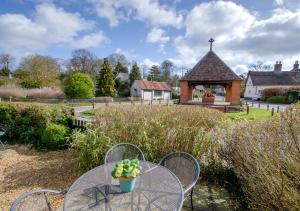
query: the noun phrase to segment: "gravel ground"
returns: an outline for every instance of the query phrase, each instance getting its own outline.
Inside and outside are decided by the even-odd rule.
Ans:
[[[74,172],[74,166],[76,162],[76,153],[71,150],[48,152],[38,152],[23,146],[6,146],[6,149],[1,149],[0,145],[0,211],[8,211],[12,203],[20,194],[36,189],[50,189],[65,190],[80,176]],[[194,202],[195,210],[208,211],[225,211],[234,210],[234,203],[228,193],[224,188],[206,183],[207,182],[201,182],[195,187],[194,196]],[[63,198],[50,198],[54,205],[54,210],[61,207]],[[187,200],[183,209],[183,211],[190,211],[189,200]]]
[[[0,149],[0,210],[5,211],[9,209],[13,201],[22,193],[36,189],[44,189],[42,188],[50,189],[65,190],[74,182],[77,177],[74,171],[75,157],[75,152],[70,150],[50,152],[38,152],[23,146],[6,146],[6,149]],[[54,198],[55,209],[62,204],[62,198]]]

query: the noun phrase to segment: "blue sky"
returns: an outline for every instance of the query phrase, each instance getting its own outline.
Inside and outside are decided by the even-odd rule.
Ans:
[[[229,1],[163,0],[29,0],[0,0],[0,52],[12,54],[19,59],[26,55],[37,53],[63,59],[69,59],[73,50],[79,48],[86,48],[101,58],[105,57],[114,52],[124,53],[127,58],[149,66],[170,58],[177,66],[192,67],[209,49],[208,41],[210,37],[215,37],[214,50],[236,73],[247,71],[247,65],[259,61],[272,64],[277,60],[281,60],[286,70],[290,69],[295,60],[300,59],[300,0],[249,0]]]

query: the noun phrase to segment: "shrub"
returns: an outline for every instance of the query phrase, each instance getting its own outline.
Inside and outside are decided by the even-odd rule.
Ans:
[[[2,86],[6,84],[6,81],[2,79],[0,79],[0,86]]]
[[[162,157],[168,153],[176,151],[185,151],[194,155],[199,159],[204,160],[203,158],[211,146],[208,140],[208,133],[224,116],[220,111],[191,106],[144,106],[114,106],[104,107],[98,110],[96,114],[96,122],[83,133],[75,132],[72,137],[73,142],[73,146],[80,150],[80,160],[79,164],[82,169],[86,170],[96,166],[102,161],[106,151],[112,146],[121,142],[130,142],[140,147],[148,160],[157,162]]]
[[[49,123],[45,129],[43,131],[42,129],[41,143],[40,143],[42,148],[50,149],[51,150],[62,149],[67,147],[67,138],[69,137],[70,133],[70,128],[64,125],[55,123]]]
[[[286,103],[286,97],[284,96],[273,96],[268,98],[267,97],[267,102],[270,103],[276,103],[281,104]]]
[[[92,79],[87,75],[83,73],[74,73],[67,78],[65,82],[65,91],[68,97],[71,98],[78,98],[82,99],[91,98],[94,96],[94,84]]]
[[[2,138],[9,143],[29,144],[36,148],[45,148],[48,146],[43,143],[42,138],[43,135],[48,126],[52,123],[58,123],[66,125],[67,123],[67,119],[70,118],[71,109],[67,107],[54,105],[50,106],[44,104],[40,104],[16,103],[0,103],[0,114],[1,124],[6,130],[6,135]]]
[[[300,206],[300,194],[299,190],[300,184],[300,170],[299,166],[300,160],[300,147],[299,143],[300,137],[300,108],[288,110],[279,116],[274,117],[263,121],[247,121],[239,122],[229,127],[216,129],[213,135],[213,139],[217,141],[223,146],[219,152],[219,156],[223,157],[230,168],[232,168],[238,177],[244,192],[251,203],[251,208],[259,210],[297,210]]]
[[[282,88],[278,87],[280,88],[271,88],[263,89],[262,92],[262,100],[266,100],[270,97],[275,96],[285,96],[287,98],[288,91],[293,90],[299,90],[300,92],[300,88],[299,86],[297,87]]]
[[[180,99],[180,94],[175,92],[172,92],[172,99]]]

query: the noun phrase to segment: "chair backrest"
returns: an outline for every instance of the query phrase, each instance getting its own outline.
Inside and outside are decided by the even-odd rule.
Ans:
[[[167,168],[171,171],[178,177],[182,184],[185,192],[189,191],[197,182],[200,175],[200,167],[198,161],[191,155],[187,153],[183,152],[175,152],[169,154],[162,158],[159,164],[166,167]]]
[[[143,152],[136,146],[132,144],[128,143],[121,143],[114,146],[108,150],[105,156],[105,163],[115,162],[120,161],[126,159],[134,159],[145,160]]]
[[[0,126],[0,137],[6,134],[4,133],[6,132],[4,128]]]
[[[49,195],[63,195],[63,193],[59,191],[55,190],[41,189],[43,190],[37,190],[20,195],[14,202],[11,207],[10,211],[24,211],[28,210],[43,211],[47,210],[52,211],[52,207],[49,199]]]

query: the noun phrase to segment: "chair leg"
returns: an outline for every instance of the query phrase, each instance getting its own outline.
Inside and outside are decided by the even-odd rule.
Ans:
[[[194,210],[193,203],[193,188],[192,188],[190,196],[191,208],[192,211]]]

